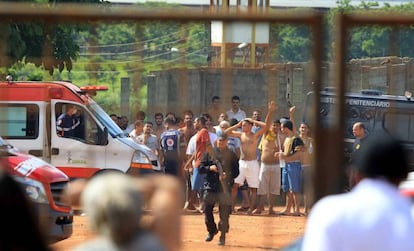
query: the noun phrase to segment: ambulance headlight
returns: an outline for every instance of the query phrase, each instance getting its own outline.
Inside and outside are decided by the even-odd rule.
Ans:
[[[135,163],[144,163],[146,164],[151,163],[149,159],[146,155],[139,151],[135,151],[132,158],[132,162]]]
[[[14,176],[14,179],[22,186],[24,191],[29,198],[36,203],[43,203],[48,204],[48,201],[44,186],[39,182],[35,180],[29,178],[25,178],[19,177]]]

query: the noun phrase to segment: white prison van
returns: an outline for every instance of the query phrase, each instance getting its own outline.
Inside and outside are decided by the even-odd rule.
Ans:
[[[405,96],[385,95],[380,91],[374,90],[362,90],[358,93],[345,93],[345,129],[344,136],[345,146],[344,153],[347,158],[352,152],[352,148],[355,141],[352,130],[354,122],[362,122],[365,126],[367,134],[374,133],[387,133],[401,141],[408,153],[410,170],[414,172],[414,100],[408,91]],[[333,88],[325,88],[320,94],[320,105],[321,127],[326,128],[332,125],[332,122],[336,115],[336,109],[337,99]],[[314,92],[309,92],[306,99],[304,112],[302,121],[310,122],[313,104],[312,104]]]

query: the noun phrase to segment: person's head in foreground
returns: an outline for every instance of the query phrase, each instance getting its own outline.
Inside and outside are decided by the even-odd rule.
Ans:
[[[400,182],[407,178],[408,172],[408,166],[407,157],[402,145],[399,141],[386,134],[373,134],[366,140],[366,147],[362,148],[360,152],[357,153],[352,168],[355,175],[356,182],[358,182],[364,178],[383,179],[397,186],[398,186]]]
[[[116,172],[108,172],[93,177],[87,184],[81,196],[81,204],[85,213],[89,220],[92,229],[97,233],[98,237],[91,241],[80,246],[77,250],[109,250],[113,251],[124,250],[153,250],[162,251],[164,249],[160,241],[155,235],[151,234],[142,227],[142,220],[144,199],[136,183],[133,178],[125,174]]]
[[[358,251],[388,251],[392,250],[407,251],[414,250],[413,236],[414,228],[412,205],[409,199],[402,196],[398,188],[399,183],[406,178],[409,170],[406,153],[401,143],[389,136],[384,134],[378,135],[372,134],[366,139],[366,144],[357,155],[352,165],[355,185],[351,191],[343,194],[327,196],[318,201],[312,208],[308,218],[302,245],[302,251],[343,251],[347,250]]]
[[[81,202],[85,213],[89,218],[91,226],[98,234],[109,238],[118,244],[126,242],[133,237],[135,233],[139,230],[142,213],[143,200],[139,191],[131,178],[124,174],[118,173],[105,173],[94,177],[86,186],[81,198]]]

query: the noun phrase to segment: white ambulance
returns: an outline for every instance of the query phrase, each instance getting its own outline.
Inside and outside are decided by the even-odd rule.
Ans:
[[[161,171],[161,166],[157,157],[148,147],[136,143],[130,138],[125,136],[123,132],[101,107],[94,101],[89,93],[108,89],[104,87],[96,87],[88,86],[85,90],[69,82],[48,82],[9,81],[0,83],[0,135],[22,151],[41,158],[60,169],[71,178],[88,178],[103,170],[117,170],[134,175]],[[73,126],[69,128],[64,128],[57,122],[59,117],[67,111],[70,107],[75,108],[75,113],[71,115],[74,122]],[[66,130],[72,130],[69,134]]]

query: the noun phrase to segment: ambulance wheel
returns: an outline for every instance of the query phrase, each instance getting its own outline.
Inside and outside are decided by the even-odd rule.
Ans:
[[[102,169],[98,171],[92,176],[92,178],[103,174],[110,173],[123,173],[122,171],[115,169]]]

